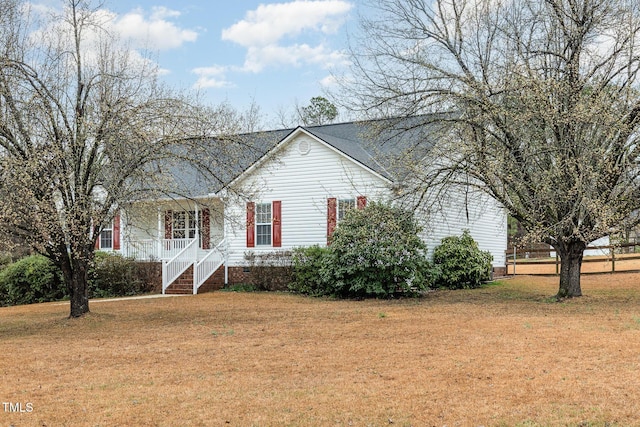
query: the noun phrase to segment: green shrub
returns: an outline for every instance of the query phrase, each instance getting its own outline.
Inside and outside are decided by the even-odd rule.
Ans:
[[[441,245],[434,249],[433,264],[434,286],[452,289],[474,288],[480,286],[482,282],[490,280],[492,268],[492,255],[487,251],[481,251],[467,229],[461,236],[452,236],[442,239]]]
[[[289,285],[289,289],[293,292],[314,296],[329,295],[333,293],[333,279],[332,259],[333,255],[329,248],[315,245],[314,246],[297,248],[293,250],[292,259],[292,280]]]
[[[64,283],[60,270],[47,258],[41,255],[33,255],[21,259],[3,268],[0,272],[0,306],[17,305],[61,300],[68,297],[68,291]],[[157,274],[154,266],[140,264],[129,258],[125,258],[116,253],[102,252],[96,252],[94,260],[88,272],[88,292],[90,298],[125,296],[134,295],[152,291]]]
[[[351,209],[333,233],[330,249],[333,253],[335,284],[335,293],[343,297],[387,297],[397,293],[412,294],[426,289],[429,276],[429,264],[426,257],[427,247],[418,235],[420,228],[415,220],[413,212],[381,203],[370,202],[365,209]]]
[[[11,264],[14,261],[11,254],[7,252],[0,252],[0,270],[4,269],[7,265]]]
[[[426,289],[430,277],[425,245],[418,235],[420,230],[411,212],[372,201],[365,209],[348,211],[344,219],[336,228],[332,237],[332,244],[327,248],[314,247],[299,249],[294,254],[294,280],[291,289],[297,292],[313,295],[330,295],[346,298],[387,297],[397,294],[411,295]]]
[[[131,258],[127,258],[117,253],[97,251],[92,266],[89,271],[89,298],[98,298],[124,296],[129,296],[151,291],[150,284],[144,281],[142,271],[136,262]]]
[[[36,303],[60,300],[68,296],[67,290],[63,283],[60,271],[49,259],[41,255],[32,255],[10,264],[0,271],[0,305],[4,306]]]

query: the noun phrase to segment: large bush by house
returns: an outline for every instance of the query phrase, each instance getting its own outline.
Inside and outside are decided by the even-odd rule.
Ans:
[[[370,202],[366,208],[349,210],[344,219],[336,228],[333,234],[331,245],[326,249],[315,247],[297,250],[294,256],[294,280],[292,290],[313,295],[331,295],[348,298],[371,297],[388,297],[395,294],[412,294],[427,288],[429,273],[429,264],[426,258],[426,246],[417,234],[420,230],[411,212],[382,203]]]
[[[130,296],[152,291],[153,285],[146,280],[147,273],[133,258],[128,258],[116,253],[98,251],[95,254],[94,260],[89,271],[88,289],[90,298],[98,298],[124,296]]]
[[[49,259],[41,255],[33,255],[21,259],[4,267],[0,272],[0,305],[5,306],[27,304],[60,300],[68,295],[67,290],[63,283],[60,271]]]
[[[452,236],[442,239],[441,244],[435,248],[433,258],[433,272],[434,286],[452,289],[474,288],[491,279],[492,263],[492,255],[487,251],[482,251],[466,229],[461,236]]]
[[[292,280],[289,285],[289,289],[294,292],[314,296],[330,295],[334,293],[334,280],[333,255],[329,247],[321,247],[317,245],[307,247],[295,248],[292,255]]]

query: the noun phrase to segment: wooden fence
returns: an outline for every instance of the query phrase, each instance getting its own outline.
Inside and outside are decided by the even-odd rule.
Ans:
[[[631,243],[627,244],[600,246],[590,246],[586,250],[602,252],[602,255],[584,255],[581,273],[600,273],[640,271],[640,244]],[[559,274],[561,263],[558,255],[548,257],[538,258],[530,257],[542,254],[553,254],[554,250],[534,250],[526,252],[514,252],[506,254],[508,275],[555,275]]]

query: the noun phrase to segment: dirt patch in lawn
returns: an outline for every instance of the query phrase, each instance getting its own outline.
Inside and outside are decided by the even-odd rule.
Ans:
[[[419,300],[371,301],[337,301],[282,294],[214,293],[185,297],[114,301],[91,305],[92,313],[82,319],[66,320],[67,305],[46,304],[0,309],[0,403],[0,426],[235,426],[400,425],[429,426],[640,425],[640,274],[583,276],[584,297],[559,303],[548,298],[557,291],[557,278],[521,277],[473,291],[436,291]]]

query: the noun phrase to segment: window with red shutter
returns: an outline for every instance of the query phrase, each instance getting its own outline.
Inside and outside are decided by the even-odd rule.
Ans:
[[[116,213],[113,220],[113,225],[112,229],[113,233],[112,235],[113,241],[113,249],[115,250],[119,250],[121,249],[120,228],[121,230],[120,223],[120,214]]]
[[[202,243],[201,245],[202,249],[210,249],[210,212],[209,208],[204,208],[201,212],[201,235]]]
[[[255,247],[255,202],[247,202],[246,209],[246,247]]]
[[[327,201],[327,245],[331,244],[331,237],[334,231],[336,226],[337,214],[337,198],[328,198]]]
[[[173,237],[173,213],[171,210],[167,210],[166,212],[165,210],[164,223],[164,238],[167,239],[172,239]]]
[[[281,232],[281,201],[273,201],[272,208],[272,212],[273,220],[272,218],[273,228],[273,247],[282,247],[281,237],[282,239]]]
[[[367,201],[366,196],[357,196],[357,208],[360,209],[364,209],[366,206]]]

